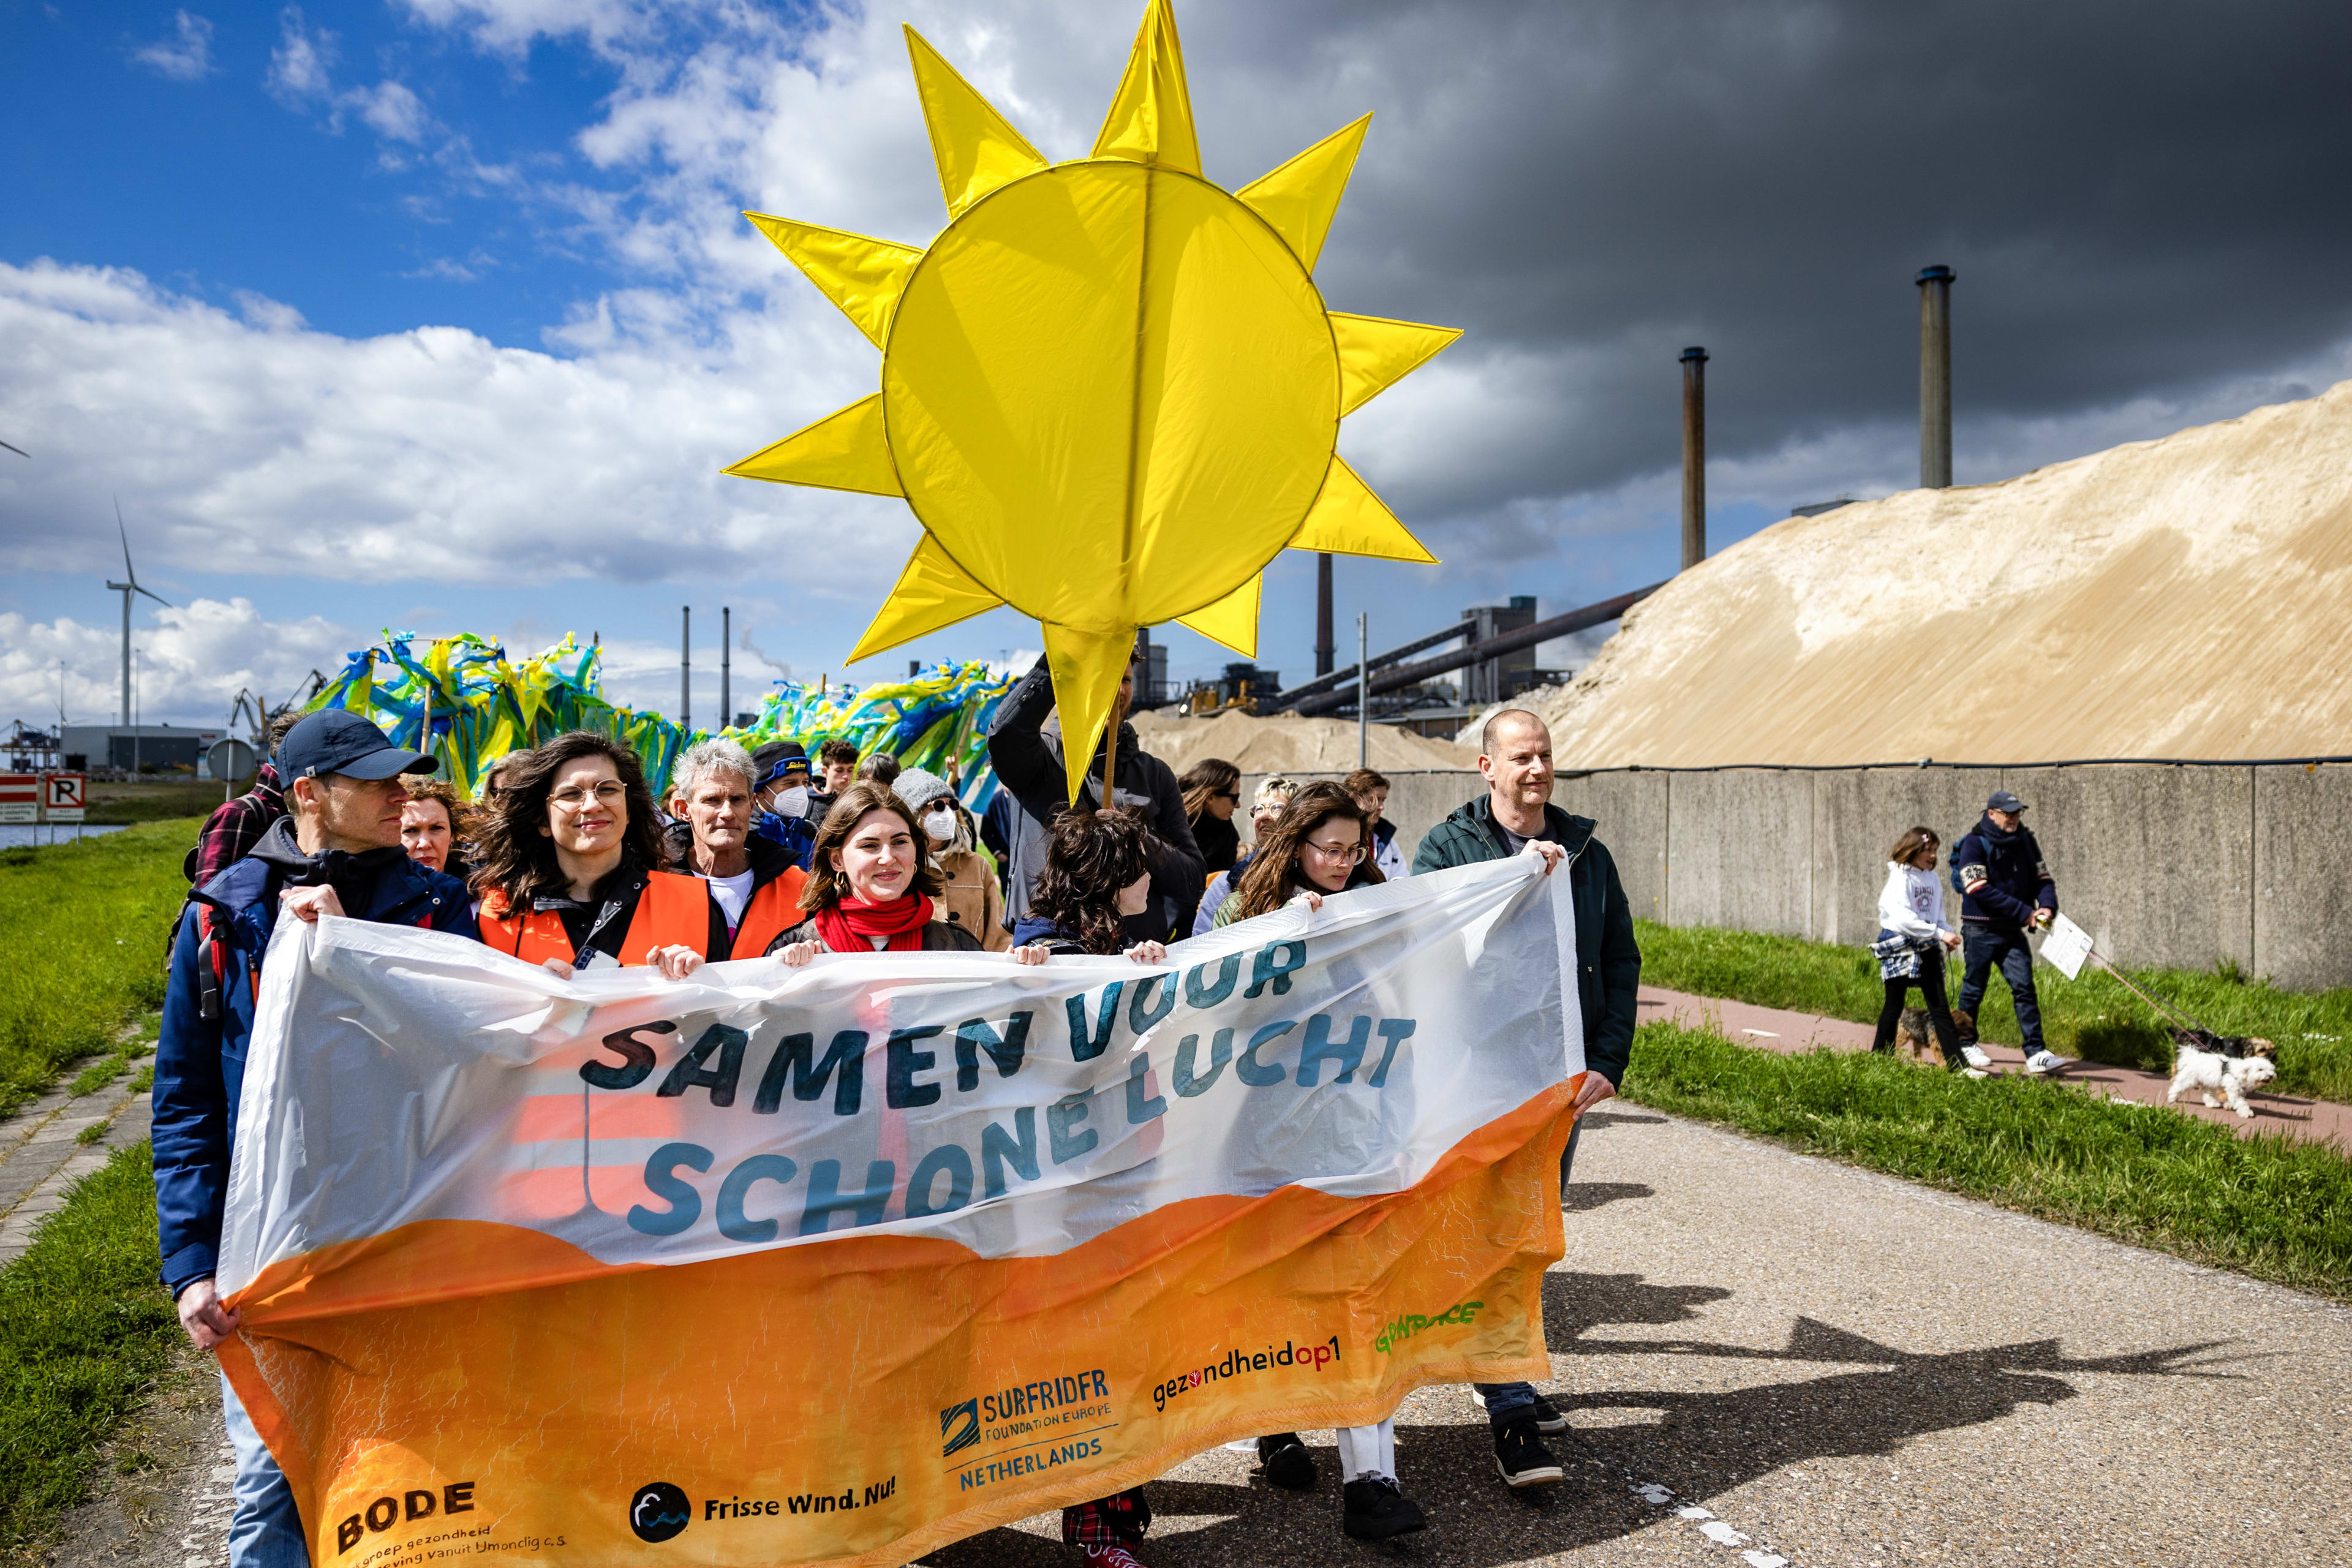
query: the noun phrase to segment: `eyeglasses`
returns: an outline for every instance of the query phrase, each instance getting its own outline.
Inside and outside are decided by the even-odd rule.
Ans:
[[[595,803],[609,806],[617,805],[625,799],[625,786],[617,781],[608,781],[596,786],[593,794],[576,785],[553,792],[549,797],[550,804],[575,815],[584,811],[593,799]]]
[[[1351,864],[1360,860],[1365,854],[1365,847],[1360,842],[1336,846],[1318,844],[1308,840],[1304,847],[1328,860],[1346,864]]]
[[[1238,791],[1215,792],[1211,798],[1233,801],[1237,803],[1241,797]]]

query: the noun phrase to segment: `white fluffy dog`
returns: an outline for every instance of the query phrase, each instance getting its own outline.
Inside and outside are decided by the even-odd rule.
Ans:
[[[2176,1074],[2168,1095],[2168,1103],[2173,1102],[2193,1089],[2200,1090],[2203,1105],[2215,1107],[2224,1103],[2242,1119],[2252,1119],[2254,1113],[2244,1092],[2272,1080],[2277,1073],[2273,1063],[2263,1056],[2231,1057],[2183,1046],[2176,1053]]]

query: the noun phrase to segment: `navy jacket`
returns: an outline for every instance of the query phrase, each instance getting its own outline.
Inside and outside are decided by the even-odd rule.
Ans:
[[[1579,991],[1588,1067],[1621,1088],[1636,1025],[1641,959],[1627,900],[1609,851],[1593,835],[1597,823],[1546,805],[1547,837],[1566,849],[1579,963]],[[1490,797],[1482,795],[1460,807],[1423,838],[1412,866],[1415,877],[1453,867],[1507,858],[1511,850],[1492,812]]]
[[[2039,907],[2057,910],[2055,887],[2032,833],[2021,824],[2014,833],[2002,833],[1988,816],[1953,847],[1952,858],[1963,893],[1963,920],[2002,931],[2020,931]]]
[[[174,941],[153,1076],[152,1145],[163,1283],[174,1297],[190,1283],[215,1274],[243,1072],[254,1022],[257,975],[278,917],[281,889],[326,882],[334,886],[347,913],[379,923],[417,925],[479,939],[466,889],[452,877],[425,869],[395,847],[353,856],[332,850],[313,858],[299,851],[289,819],[280,818],[250,853],[197,889]],[[206,926],[213,928],[222,959],[216,1016],[203,1016],[214,967],[202,942]]]

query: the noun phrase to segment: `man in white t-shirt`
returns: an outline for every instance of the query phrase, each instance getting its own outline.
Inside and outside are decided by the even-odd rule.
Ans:
[[[682,754],[673,770],[668,812],[675,820],[669,835],[677,868],[703,878],[725,919],[730,943],[730,956],[758,957],[775,935],[803,919],[797,901],[805,877],[784,848],[751,832],[757,808],[753,797],[754,765],[751,755],[736,742],[716,738],[699,742]]]

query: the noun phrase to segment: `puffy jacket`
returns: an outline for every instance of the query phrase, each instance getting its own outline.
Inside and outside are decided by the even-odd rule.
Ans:
[[[1963,893],[1962,921],[2006,931],[2021,931],[2039,909],[2057,910],[2058,902],[2053,881],[2032,831],[2021,824],[2012,834],[2000,831],[1987,816],[1953,847],[1952,859]]]
[[[1056,701],[1048,663],[1043,658],[1000,703],[989,734],[990,759],[1000,786],[1011,792],[1029,820],[1013,834],[1006,900],[1008,919],[1016,924],[1027,912],[1028,892],[1044,864],[1044,831],[1069,804],[1058,718],[1048,720]],[[1179,911],[1198,905],[1205,878],[1201,852],[1193,837],[1175,773],[1166,763],[1142,751],[1132,725],[1121,722],[1112,805],[1140,806],[1147,825],[1161,843],[1152,871],[1152,911],[1129,922],[1129,940],[1168,939]],[[1098,748],[1084,800],[1089,810],[1099,796],[1101,759]]]
[[[1005,951],[1015,944],[1002,921],[1002,892],[994,868],[980,850],[955,844],[934,857],[946,884],[936,901],[947,921],[973,934],[986,951]]]
[[[347,914],[361,920],[478,936],[466,889],[455,878],[424,868],[395,847],[354,856],[333,850],[311,857],[299,850],[289,818],[274,823],[253,850],[197,889],[174,943],[154,1068],[152,1145],[163,1282],[173,1295],[215,1272],[239,1096],[254,1020],[260,966],[278,915],[278,894],[287,888],[333,885]]]
[[[1621,1086],[1637,1019],[1637,997],[1641,963],[1629,906],[1609,851],[1593,835],[1597,823],[1547,805],[1548,834],[1567,851],[1579,963],[1578,988],[1581,1006],[1587,1065]],[[1414,875],[1507,857],[1510,851],[1486,796],[1479,796],[1456,810],[1423,837],[1412,864]]]

